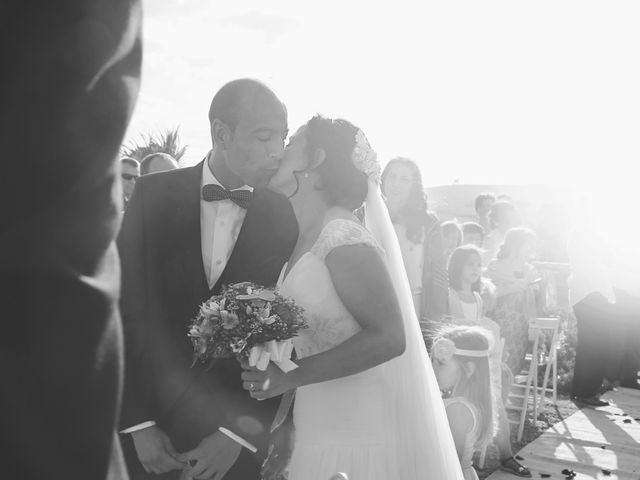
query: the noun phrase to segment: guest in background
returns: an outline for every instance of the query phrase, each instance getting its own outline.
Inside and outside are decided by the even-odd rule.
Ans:
[[[121,165],[122,190],[123,196],[123,204],[125,210],[129,200],[133,193],[137,179],[140,177],[140,165],[138,161],[130,157],[124,157],[120,159]]]
[[[477,217],[477,223],[480,224],[485,231],[489,231],[490,227],[489,219],[489,215],[493,205],[496,201],[496,196],[492,193],[480,193],[476,198],[474,204]]]
[[[456,221],[446,221],[441,224],[443,243],[445,257],[448,263],[450,257],[454,250],[462,244],[462,230]]]
[[[448,285],[446,269],[446,260],[443,249],[440,223],[436,216],[427,210],[427,203],[419,167],[412,159],[398,157],[391,160],[386,166],[382,174],[382,191],[397,234],[418,317],[422,320],[439,320],[447,313]]]
[[[640,370],[640,280],[636,269],[633,285],[628,288],[616,288],[619,286],[614,286],[614,291],[616,299],[616,307],[620,333],[618,346],[622,346],[620,376],[619,374],[620,386],[625,388],[640,389],[640,384],[638,379]]]
[[[596,226],[592,222],[588,202],[581,211],[577,222],[569,237],[567,250],[571,267],[571,276],[569,280],[570,301],[577,321],[577,342],[572,394],[577,401],[592,406],[605,406],[609,403],[599,399],[599,393],[604,377],[609,376],[616,381],[620,370],[620,347],[619,342],[623,340],[615,332],[620,332],[617,315],[614,304],[615,298],[610,272],[612,257]]]
[[[454,323],[479,326],[491,333],[493,339],[489,355],[489,361],[492,393],[497,423],[497,429],[495,440],[501,464],[501,469],[517,476],[530,478],[532,473],[515,459],[511,445],[510,436],[510,427],[506,410],[502,396],[502,362],[503,342],[498,324],[484,315],[483,301],[480,294],[482,287],[482,273],[481,252],[477,248],[471,245],[465,245],[456,249],[451,256],[448,271],[450,284],[449,297],[449,311]]]
[[[481,250],[483,247],[485,232],[483,228],[479,223],[471,222],[467,222],[462,225],[463,242],[462,240],[462,245],[473,245]]]
[[[508,194],[502,193],[497,196],[497,201],[502,201],[510,203],[514,205],[515,205],[513,197]]]
[[[472,465],[473,454],[491,441],[494,434],[494,404],[491,389],[489,358],[491,341],[490,336],[483,328],[471,326],[452,326],[443,328],[434,339],[431,356],[434,372],[440,388],[443,393],[447,416],[465,480],[478,480],[478,476]]]
[[[486,270],[486,274],[496,287],[496,305],[487,315],[497,322],[505,341],[503,359],[514,375],[521,371],[529,341],[529,323],[537,316],[536,299],[537,284],[540,280],[538,273],[531,263],[536,250],[535,233],[525,228],[515,228],[508,231],[495,260],[491,261]]]
[[[483,264],[488,265],[495,257],[501,245],[503,244],[507,231],[512,228],[519,226],[520,222],[520,218],[517,211],[512,203],[505,201],[498,201],[493,206],[489,216],[490,230],[485,239],[483,245],[484,250],[483,259]]]
[[[155,173],[173,170],[180,168],[177,162],[171,155],[160,152],[150,154],[143,158],[142,162],[140,164],[140,171],[141,175],[145,175]]]

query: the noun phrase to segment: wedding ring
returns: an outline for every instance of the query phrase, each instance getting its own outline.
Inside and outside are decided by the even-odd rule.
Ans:
[[[249,390],[252,391],[255,389],[255,384],[253,383],[249,383]]]

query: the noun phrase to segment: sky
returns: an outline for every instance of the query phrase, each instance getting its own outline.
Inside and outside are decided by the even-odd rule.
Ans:
[[[227,81],[241,77],[260,78],[273,88],[288,107],[291,131],[316,113],[348,119],[364,130],[383,163],[398,155],[411,157],[420,164],[426,186],[460,183],[505,184],[537,183],[574,184],[616,193],[620,184],[635,184],[632,169],[640,157],[640,4],[636,1],[431,1],[366,2],[362,1],[273,1],[145,0],[143,77],[139,100],[124,143],[139,139],[139,135],[179,126],[182,142],[189,146],[181,165],[192,165],[202,159],[210,147],[207,113],[212,95]]]

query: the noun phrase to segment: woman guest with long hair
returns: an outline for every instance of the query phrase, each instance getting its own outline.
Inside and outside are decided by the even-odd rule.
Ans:
[[[512,202],[503,200],[498,200],[491,208],[489,215],[490,230],[484,240],[483,246],[484,250],[483,259],[483,263],[486,265],[494,259],[501,245],[503,244],[507,231],[520,225],[521,221],[518,212]]]
[[[530,262],[534,255],[536,248],[536,237],[534,232],[527,228],[520,227],[509,230],[506,234],[505,239],[495,259],[490,262],[486,270],[486,274],[495,285],[496,305],[487,315],[497,322],[505,339],[503,359],[514,374],[518,374],[522,367],[529,341],[529,323],[537,314],[536,296],[537,284],[540,279],[538,272]]]
[[[443,249],[441,228],[438,218],[427,210],[427,203],[419,167],[412,159],[398,157],[391,160],[386,166],[382,174],[382,190],[400,245],[405,266],[411,288],[418,319],[438,322],[447,313],[448,291],[448,282],[446,270],[446,260]]]

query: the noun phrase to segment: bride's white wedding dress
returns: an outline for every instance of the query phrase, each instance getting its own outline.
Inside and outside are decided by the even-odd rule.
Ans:
[[[293,414],[295,429],[295,444],[289,468],[289,480],[326,480],[337,472],[345,472],[351,480],[402,480],[423,479],[444,480],[463,479],[437,385],[429,363],[425,371],[430,372],[412,386],[401,380],[407,377],[401,369],[412,368],[405,361],[416,343],[411,341],[406,353],[396,359],[358,374],[302,387],[297,390]],[[330,350],[359,331],[360,327],[341,301],[335,289],[325,262],[326,255],[338,246],[361,244],[372,246],[385,255],[370,232],[353,221],[338,219],[327,223],[312,249],[301,257],[281,283],[280,288],[282,295],[293,298],[304,310],[309,327],[293,340],[298,357],[302,358]],[[425,351],[421,362],[429,362]]]

